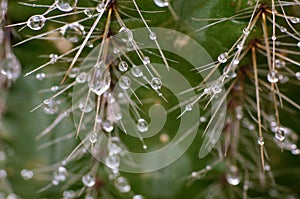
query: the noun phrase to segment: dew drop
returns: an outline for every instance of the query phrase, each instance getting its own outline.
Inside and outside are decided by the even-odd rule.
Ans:
[[[88,100],[88,102],[86,102],[86,99],[82,99],[79,103],[78,108],[79,106],[79,108],[82,112],[87,113],[91,112],[93,110],[93,106],[91,101]]]
[[[75,192],[72,190],[67,190],[63,192],[63,198],[66,199],[73,199],[75,196]]]
[[[8,53],[5,58],[1,63],[1,68],[0,72],[1,74],[6,76],[7,79],[15,81],[20,75],[21,71],[21,67],[20,63],[14,54],[10,53]]]
[[[18,199],[19,198],[16,194],[12,193],[11,193],[5,198],[8,199]]]
[[[64,12],[68,12],[73,10],[75,7],[77,3],[77,0],[56,0],[55,3],[57,8],[62,11]]]
[[[219,94],[222,90],[221,86],[219,85],[221,84],[214,82],[216,83],[213,83],[211,88],[213,93],[215,94]]]
[[[143,74],[141,69],[140,66],[136,66],[134,65],[131,70],[132,75],[135,77],[141,77]]]
[[[104,12],[105,6],[106,5],[102,2],[100,3],[96,6],[96,8],[97,12],[101,13]]]
[[[157,38],[156,33],[151,31],[149,35],[150,40],[155,41]]]
[[[125,193],[129,192],[131,189],[131,187],[128,181],[125,177],[119,176],[121,177],[118,177],[115,181],[115,186],[120,192]]]
[[[272,35],[271,39],[274,41],[277,39],[275,35]]]
[[[125,61],[121,61],[118,66],[119,70],[122,72],[124,72],[128,70],[128,66],[129,67],[127,62]]]
[[[280,29],[281,32],[283,33],[287,31],[287,29],[285,27],[281,26]]]
[[[100,63],[99,67],[93,67],[90,71],[88,77],[88,85],[92,92],[93,92],[99,96],[101,95],[109,89],[111,82],[111,78],[110,73],[108,69],[104,64]]]
[[[141,195],[134,195],[132,199],[143,199],[143,196]]]
[[[34,30],[39,30],[43,28],[45,24],[46,20],[46,18],[42,15],[35,15],[31,17],[30,17],[27,22],[27,26],[31,29]]]
[[[150,58],[148,56],[144,56],[142,61],[144,65],[150,64]]]
[[[133,42],[133,34],[131,30],[125,27],[122,27],[119,31],[120,34],[121,32],[120,36],[124,38],[122,40],[125,42],[129,42],[130,45],[132,40]]]
[[[238,168],[235,166],[230,166],[228,173],[226,174],[226,178],[227,182],[231,185],[234,185],[235,186],[239,184],[241,180],[238,173]]]
[[[59,109],[59,102],[54,100],[45,100],[44,103],[45,104],[43,110],[45,114],[52,115],[57,113]]]
[[[167,7],[169,4],[168,0],[154,0],[155,5],[159,7]]]
[[[295,24],[300,22],[300,18],[295,17],[291,17],[290,20],[291,22]]]
[[[84,26],[83,26],[77,22],[73,22],[75,23],[68,24],[62,27],[60,31],[63,36],[69,41],[73,43],[75,43],[77,42],[84,37],[85,33],[86,34],[84,30]]]
[[[300,155],[300,149],[294,149],[290,152],[294,155]]]
[[[89,138],[90,142],[93,144],[97,142],[98,138],[97,133],[92,133]]]
[[[194,104],[190,103],[186,105],[185,110],[188,111],[192,111],[193,105]]]
[[[153,79],[152,77],[151,83],[151,87],[155,90],[161,89],[162,83],[160,78],[154,77]]]
[[[82,178],[82,183],[87,187],[93,187],[94,186],[96,182],[95,177],[91,176],[93,175],[88,174],[86,176],[85,174]]]
[[[269,72],[267,78],[270,83],[277,83],[279,79],[278,77],[278,73],[276,70],[274,71]]]
[[[277,126],[275,129],[275,137],[278,141],[282,142],[285,138],[286,134],[285,136],[286,133],[284,128],[280,127]]]
[[[243,34],[246,35],[246,36],[250,34],[250,32],[248,28],[244,28],[243,30]]]
[[[228,54],[226,51],[225,53],[221,53],[218,57],[218,61],[221,63],[226,63],[228,59]]]
[[[85,9],[84,12],[85,15],[90,18],[93,16],[94,11],[91,9]]]
[[[108,143],[107,148],[108,146],[108,150],[110,154],[118,154],[123,150],[120,147],[120,139],[117,137],[111,137],[111,138]]]
[[[56,54],[51,54],[49,55],[50,61],[51,65],[52,64],[56,63],[58,59],[58,55]]]
[[[199,118],[199,121],[202,122],[202,123],[207,121],[207,118],[203,116]]]
[[[295,45],[298,45],[296,46],[300,48],[300,42],[299,42]]]
[[[148,131],[148,123],[145,119],[141,118],[139,120],[138,118],[137,126],[137,130],[142,133]]]
[[[87,74],[84,72],[80,73],[76,78],[76,82],[81,84],[86,82],[87,78]]]
[[[25,180],[29,180],[33,178],[34,174],[32,171],[24,169],[21,170],[21,175]]]
[[[120,164],[120,157],[116,154],[109,154],[106,158],[105,160],[106,166],[112,169],[118,169],[118,168]]]
[[[56,181],[60,182],[61,181],[65,181],[66,179],[67,174],[68,176],[68,172],[66,168],[61,166],[55,171],[54,170],[53,176],[53,180]]]
[[[300,72],[296,72],[295,75],[298,80],[300,80]]]
[[[275,64],[276,68],[281,68],[285,67],[286,64],[285,61],[284,61],[277,59],[276,61],[275,59]]]
[[[263,137],[259,137],[257,141],[257,143],[261,146],[265,145],[264,144],[264,138]]]
[[[119,80],[119,86],[123,89],[125,90],[129,88],[131,84],[131,79],[130,78],[126,76],[122,76]]]
[[[3,169],[1,169],[0,172],[0,179],[3,179],[7,177],[7,171]]]
[[[111,122],[107,120],[105,120],[104,122],[103,120],[102,126],[103,130],[107,132],[108,133],[112,132],[114,128]]]

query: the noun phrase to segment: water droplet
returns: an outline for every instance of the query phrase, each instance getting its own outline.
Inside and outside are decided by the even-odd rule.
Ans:
[[[276,68],[281,68],[285,67],[286,64],[285,61],[284,61],[277,59],[276,61],[275,59],[275,64]]]
[[[285,32],[288,30],[284,27],[282,25],[280,28],[280,31],[284,33]]]
[[[169,4],[168,0],[154,0],[155,5],[159,7],[167,7]]]
[[[149,57],[148,56],[144,56],[142,61],[144,65],[146,65],[150,63],[151,62]]]
[[[109,140],[107,145],[109,153],[112,154],[118,154],[123,150],[120,147],[120,139],[117,137],[111,137],[110,140]]]
[[[0,171],[0,179],[3,179],[7,177],[7,173],[6,170],[2,169]]]
[[[121,176],[122,177],[118,177],[115,181],[115,185],[118,190],[123,193],[126,193],[130,191],[131,189],[131,187],[127,179],[126,178]]]
[[[148,131],[148,123],[145,119],[141,118],[139,120],[138,118],[137,126],[137,130],[142,133]]]
[[[238,173],[238,168],[235,166],[231,166],[230,165],[229,170],[226,175],[226,179],[227,181],[230,185],[234,185],[235,186],[239,184],[241,180]]]
[[[96,7],[97,12],[101,13],[99,12],[104,12],[105,6],[106,5],[102,2],[100,3],[96,6]]]
[[[202,116],[202,117],[199,118],[199,121],[202,122],[206,122],[207,120],[207,118]]]
[[[291,22],[295,24],[300,22],[300,18],[295,17],[291,17],[290,20]]]
[[[143,196],[141,195],[135,195],[135,197],[134,195],[132,199],[143,199]]]
[[[7,78],[7,79],[15,81],[19,76],[21,72],[21,67],[20,63],[14,54],[10,53],[8,53],[5,58],[1,63],[1,71],[0,69],[1,74],[6,76]]]
[[[87,74],[84,72],[80,73],[76,78],[76,82],[81,84],[86,82],[87,78]]]
[[[294,149],[290,152],[294,155],[300,155],[300,149]]]
[[[86,99],[82,99],[79,103],[78,106],[81,111],[85,113],[89,113],[90,112],[93,110],[93,102],[90,100],[89,99],[86,103]]]
[[[155,90],[161,89],[162,83],[160,78],[154,77],[153,77],[151,81],[151,87]]]
[[[279,79],[278,77],[278,73],[276,70],[274,71],[269,72],[267,78],[270,83],[277,83]]]
[[[285,133],[286,135],[285,131],[286,130],[282,127],[277,126],[275,129],[275,137],[278,141],[282,142],[285,138]]]
[[[59,86],[53,86],[49,89],[53,92],[57,92],[59,90]]]
[[[218,61],[221,63],[226,63],[228,58],[228,54],[226,51],[225,53],[221,53],[218,57]]]
[[[109,154],[106,158],[105,160],[106,166],[112,169],[118,169],[118,168],[120,164],[120,157],[116,154]]]
[[[119,80],[119,86],[123,89],[125,90],[129,88],[131,84],[131,79],[130,78],[126,76],[122,76]]]
[[[272,35],[271,39],[273,40],[271,41],[275,41],[277,39],[275,35]]]
[[[88,84],[90,89],[96,94],[100,96],[101,95],[109,89],[111,82],[111,78],[109,70],[104,64],[100,63],[99,66],[100,67],[93,67],[90,71],[88,77]]]
[[[30,17],[27,22],[27,26],[31,29],[34,30],[39,30],[43,28],[45,24],[46,20],[46,18],[42,15],[35,15],[31,17]]]
[[[5,198],[8,199],[18,199],[19,198],[16,194],[12,193],[11,193]]]
[[[149,35],[150,40],[154,41],[155,40],[157,39],[156,33],[151,31]]]
[[[213,93],[215,94],[219,94],[222,90],[222,87],[221,89],[220,84],[215,82],[215,83],[212,84],[211,88]]]
[[[131,43],[133,40],[133,34],[131,30],[125,27],[123,27],[119,30],[120,36],[121,36],[123,41],[126,42],[131,45]]]
[[[34,174],[32,171],[24,169],[21,170],[21,175],[25,180],[29,180],[33,178]]]
[[[84,37],[85,33],[86,34],[84,30],[84,26],[83,26],[77,22],[73,22],[75,23],[68,24],[62,27],[60,31],[63,36],[69,41],[73,43],[75,43],[77,42]]]
[[[86,175],[85,175],[82,177],[82,181],[85,186],[88,187],[93,187],[94,186],[96,182],[95,177],[91,176],[93,175],[88,174]]]
[[[65,181],[66,179],[67,174],[68,176],[68,172],[66,168],[61,166],[55,171],[54,170],[53,176],[53,180],[60,182],[61,181]]]
[[[250,33],[249,29],[248,28],[244,28],[243,31],[244,36],[245,35],[249,35]]]
[[[243,107],[241,106],[237,106],[235,109],[236,117],[239,121],[240,120],[242,119],[244,114],[243,111]]]
[[[90,18],[93,16],[94,11],[91,9],[85,9],[84,12],[85,15]]]
[[[122,72],[124,72],[128,70],[128,66],[129,67],[127,62],[125,61],[121,61],[118,66],[119,70]]]
[[[132,75],[135,77],[141,77],[143,74],[141,69],[140,66],[136,66],[134,65],[131,70]]]
[[[300,48],[300,42],[299,42],[295,45],[298,45],[296,46]]]
[[[89,138],[90,142],[93,144],[97,142],[98,138],[98,137],[97,133],[92,133]]]
[[[263,137],[259,137],[257,141],[260,146],[263,146],[264,144],[264,138]]]
[[[55,3],[57,8],[62,11],[64,12],[68,12],[73,10],[75,7],[77,3],[77,0],[56,0]]]
[[[112,132],[114,128],[111,122],[107,120],[105,120],[104,122],[103,120],[102,126],[103,130],[107,132],[108,133]]]
[[[45,114],[52,115],[57,113],[59,109],[59,102],[55,100],[51,100],[53,99],[49,100],[45,100],[44,103],[45,104],[43,110]]]
[[[58,55],[56,54],[51,54],[49,55],[50,61],[51,65],[52,64],[56,63],[58,59]]]
[[[271,166],[267,164],[265,164],[264,169],[266,171],[270,171],[271,170]]]
[[[72,190],[67,190],[63,192],[63,198],[66,199],[71,199],[75,198],[75,192]]]
[[[300,80],[300,72],[296,72],[295,75],[298,80]]]
[[[192,111],[193,105],[194,104],[190,103],[186,105],[185,110],[188,111]]]

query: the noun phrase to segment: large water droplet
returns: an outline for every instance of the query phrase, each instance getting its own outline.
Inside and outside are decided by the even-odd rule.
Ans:
[[[111,78],[109,70],[104,64],[100,63],[97,67],[93,67],[90,71],[88,77],[88,84],[91,91],[100,96],[101,95],[109,89],[111,82]]]
[[[78,0],[56,0],[55,3],[57,8],[62,11],[64,12],[68,12],[73,10],[74,9],[76,5]]]
[[[154,0],[155,5],[157,5],[159,7],[167,7],[169,5],[168,0]]]
[[[42,15],[35,15],[31,17],[30,17],[27,22],[27,26],[31,29],[34,30],[39,30],[43,28],[45,24],[46,20],[46,18]]]
[[[137,130],[142,133],[148,131],[148,123],[145,119],[141,118],[139,120],[138,118],[137,126]]]
[[[83,26],[77,22],[73,22],[75,23],[68,24],[62,27],[60,31],[63,36],[69,41],[73,43],[75,43],[77,42],[84,37],[85,33],[86,34],[84,30],[84,26]]]
[[[88,174],[86,175],[85,175],[82,177],[82,181],[85,186],[88,187],[93,187],[94,186],[96,182],[95,177],[91,176],[93,175]]]
[[[131,187],[128,181],[125,177],[119,176],[121,177],[118,177],[115,181],[115,185],[118,190],[123,193],[126,193],[130,191],[131,189]]]

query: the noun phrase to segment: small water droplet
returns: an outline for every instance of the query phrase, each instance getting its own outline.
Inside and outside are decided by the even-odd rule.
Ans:
[[[263,137],[259,137],[257,141],[260,146],[263,146],[264,144],[264,138]]]
[[[221,53],[218,57],[218,61],[221,63],[226,63],[228,59],[228,54],[226,51],[225,53]]]
[[[278,72],[276,70],[274,71],[270,71],[268,74],[267,78],[270,83],[277,83],[279,80],[278,76]]]
[[[97,12],[102,13],[100,12],[104,12],[105,6],[106,5],[102,2],[100,3],[96,6],[96,8]]]
[[[112,132],[114,128],[114,127],[110,121],[106,120],[104,122],[103,120],[102,126],[103,130],[107,132],[108,133]]]
[[[291,17],[290,20],[291,22],[295,24],[300,22],[300,18],[295,17]]]
[[[244,28],[243,31],[244,36],[245,35],[249,35],[250,33],[249,29],[248,28]]]
[[[146,65],[150,63],[150,58],[148,56],[144,56],[142,61],[144,65]]]
[[[11,193],[5,198],[8,199],[18,199],[19,198],[16,194],[12,193]]]
[[[148,131],[148,123],[145,119],[141,118],[139,120],[138,118],[137,126],[137,130],[142,133]]]
[[[282,142],[285,138],[285,133],[286,135],[285,131],[286,130],[282,127],[277,126],[275,129],[275,137],[278,141]]]
[[[271,170],[271,166],[267,164],[265,164],[264,169],[266,171],[270,171]]]
[[[295,45],[298,45],[296,46],[300,48],[300,42],[299,42]]]
[[[131,30],[125,27],[123,27],[119,30],[120,36],[121,36],[123,41],[126,42],[131,45],[131,41],[133,41],[133,34]]]
[[[119,176],[121,177],[118,177],[115,181],[115,185],[118,190],[123,193],[126,193],[130,191],[131,189],[131,187],[128,181],[125,177]]]
[[[15,81],[20,75],[21,71],[21,65],[19,61],[16,56],[12,53],[7,53],[4,60],[0,63],[1,65],[0,69],[1,74],[6,76],[7,79]]]
[[[300,155],[300,149],[294,149],[290,152],[294,155]]]
[[[92,133],[89,138],[90,142],[93,144],[97,142],[98,138],[98,137],[97,133]]]
[[[295,75],[298,80],[300,80],[300,72],[296,72]]]
[[[21,175],[25,180],[29,180],[33,178],[34,174],[32,171],[24,169],[21,170]]]
[[[150,40],[154,41],[155,40],[157,39],[156,33],[151,31],[149,35]]]
[[[30,17],[27,22],[27,26],[31,29],[34,30],[39,30],[43,28],[45,24],[46,20],[46,18],[42,15],[35,15],[31,17]]]
[[[53,176],[53,180],[56,181],[60,182],[61,181],[65,181],[68,174],[68,172],[66,168],[61,166],[55,171],[54,170]]]
[[[131,79],[130,78],[126,76],[122,76],[119,80],[119,82],[118,82],[120,87],[125,90],[129,88],[131,84]]]
[[[235,186],[239,184],[241,180],[238,173],[239,172],[237,167],[235,166],[231,166],[230,165],[229,170],[226,175],[226,179],[227,181],[230,185],[234,185]]]
[[[275,59],[275,64],[276,68],[281,68],[285,67],[286,64],[285,61],[284,61],[277,59],[276,61]]]
[[[134,195],[132,199],[143,199],[143,196],[141,195]]]
[[[80,73],[76,78],[76,82],[81,84],[86,82],[87,78],[87,74],[84,72]]]
[[[90,18],[93,16],[94,11],[91,9],[85,9],[84,12],[85,15]]]
[[[0,179],[3,179],[7,177],[7,173],[6,170],[2,169],[0,171]]]
[[[134,65],[131,70],[132,75],[135,77],[141,77],[143,74],[141,69],[140,66],[136,66]]]
[[[60,31],[63,36],[69,41],[73,43],[75,43],[77,42],[84,37],[85,33],[86,34],[84,30],[84,26],[83,26],[77,22],[73,22],[75,23],[68,24],[62,27]]]
[[[86,175],[85,175],[82,177],[82,181],[85,186],[88,187],[93,187],[94,186],[96,182],[95,177],[91,176],[93,175],[88,174]]]
[[[188,111],[192,111],[193,105],[194,104],[190,103],[186,105],[185,110]]]
[[[112,169],[118,169],[118,168],[120,164],[120,159],[119,155],[115,154],[109,154],[106,158],[105,160],[106,166]]]
[[[44,102],[44,106],[43,110],[45,114],[52,115],[57,113],[59,109],[59,102],[55,100],[51,100],[53,99],[49,100],[45,100]]]
[[[159,7],[167,7],[169,4],[168,0],[154,0],[155,5]]]
[[[89,113],[90,112],[93,110],[93,102],[90,100],[89,99],[86,103],[86,99],[82,99],[79,103],[78,106],[81,111],[85,113]]]
[[[215,82],[215,83],[212,84],[211,89],[214,94],[219,94],[222,90],[221,86],[220,85],[220,84]]]
[[[111,137],[108,142],[107,147],[110,154],[118,154],[123,150],[120,147],[120,139],[117,137]]]
[[[277,35],[272,35],[271,39],[274,41],[277,39],[276,36]]]
[[[284,33],[285,32],[288,30],[284,27],[282,25],[280,28],[280,31]]]
[[[154,77],[153,77],[151,81],[151,87],[155,90],[161,89],[162,83],[160,78]]]
[[[49,55],[50,61],[51,65],[52,64],[56,63],[58,59],[58,55],[56,54],[51,54]]]
[[[75,198],[75,192],[72,190],[67,190],[63,192],[63,198],[66,199],[71,199]]]
[[[62,11],[64,12],[68,12],[73,10],[74,9],[76,5],[78,0],[56,0],[55,3],[57,8]]]
[[[206,122],[207,120],[207,118],[202,116],[202,117],[199,118],[199,121],[202,122]]]
[[[122,72],[124,72],[128,70],[128,66],[129,67],[127,62],[125,61],[121,61],[118,66],[119,70]]]

